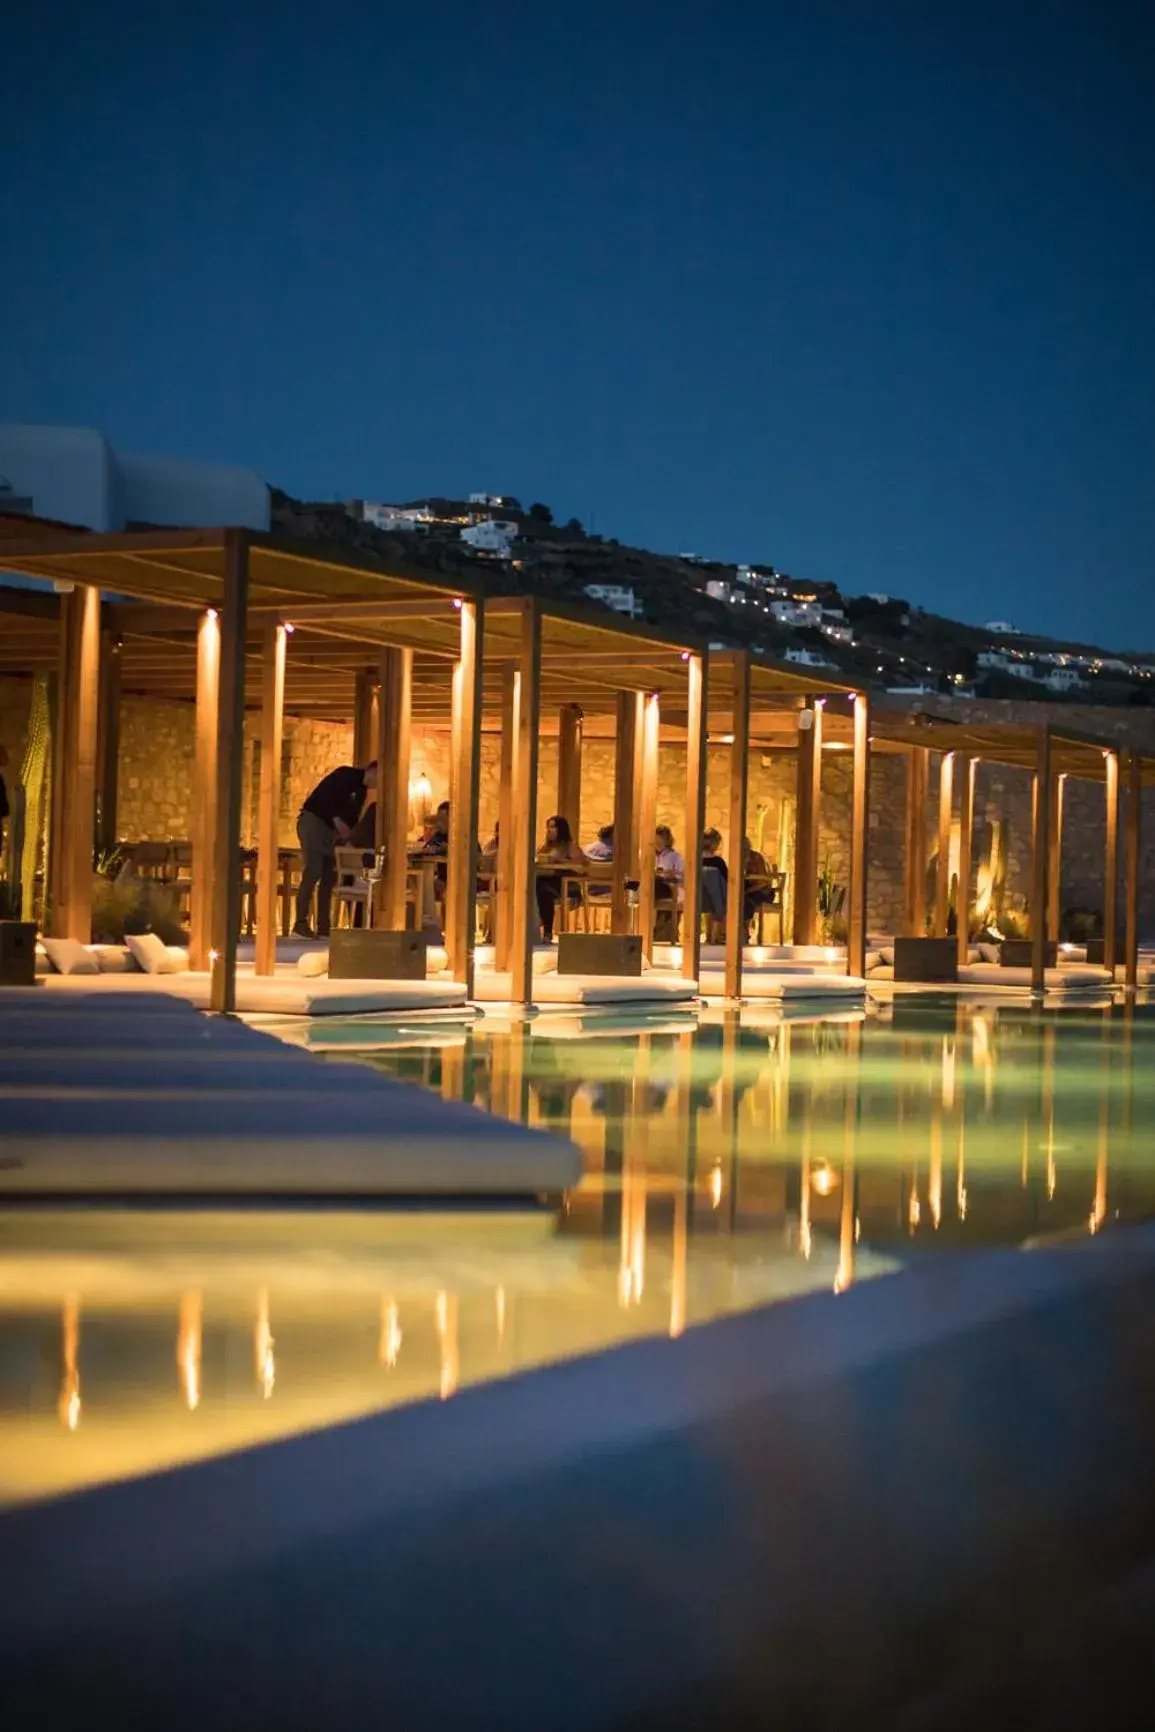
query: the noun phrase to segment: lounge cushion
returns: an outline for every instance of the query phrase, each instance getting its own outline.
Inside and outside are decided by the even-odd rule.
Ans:
[[[771,1000],[777,1002],[789,999],[828,999],[863,998],[866,984],[864,978],[820,972],[781,971],[743,968],[740,997]],[[725,971],[712,965],[701,968],[699,984],[701,993],[707,998],[722,997],[725,991]]]
[[[137,962],[125,945],[95,944],[88,947],[90,953],[96,960],[101,973],[119,974],[137,972]]]
[[[154,933],[126,936],[126,947],[142,971],[150,975],[169,974],[179,972],[178,965],[161,939]]]
[[[58,973],[63,975],[84,974],[96,974],[100,971],[97,961],[78,940],[69,938],[50,938],[43,939],[43,948],[53,968]]]
[[[306,979],[315,979],[327,976],[329,965],[329,954],[326,950],[305,952],[299,958],[297,962],[297,972]]]
[[[534,975],[533,1002],[542,1004],[587,1005],[626,1003],[665,1003],[690,1001],[697,996],[696,982],[652,972],[642,977],[563,975],[552,973]],[[480,1002],[509,1003],[512,986],[511,974],[478,971],[474,996]]]

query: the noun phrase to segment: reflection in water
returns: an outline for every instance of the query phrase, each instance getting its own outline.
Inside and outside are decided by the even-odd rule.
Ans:
[[[565,1131],[582,1146],[586,1174],[557,1219],[542,1213],[230,1213],[0,1212],[0,1364],[17,1368],[0,1387],[0,1498],[30,1497],[247,1444],[399,1402],[450,1396],[471,1383],[649,1334],[676,1338],[700,1323],[804,1292],[839,1292],[924,1254],[1100,1230],[1155,1209],[1155,1171],[1144,1128],[1155,1120],[1155,1023],[1143,1013],[1068,1007],[1057,1013],[951,1004],[898,1004],[885,1020],[781,1020],[761,1009],[634,1022],[549,1016],[503,1028],[479,1023],[433,1051],[415,1030],[391,1049],[378,1029],[363,1062],[452,1098]],[[83,1427],[80,1358],[82,1309],[85,1347]],[[172,1400],[174,1323],[179,1400]]]

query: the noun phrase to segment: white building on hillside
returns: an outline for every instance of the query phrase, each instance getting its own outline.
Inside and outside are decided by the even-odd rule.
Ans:
[[[817,600],[808,601],[788,600],[773,600],[770,605],[771,614],[780,623],[792,628],[807,627],[817,629],[821,627],[823,612],[821,605]]]
[[[983,629],[1001,635],[1015,635],[1018,628],[1010,622],[997,620],[986,622]]]
[[[831,668],[835,665],[823,657],[818,651],[807,648],[789,648],[784,653],[784,660],[800,665],[812,668]]]
[[[460,533],[461,539],[476,551],[502,558],[510,558],[518,532],[517,522],[492,519],[483,519],[477,523],[462,529]]]
[[[622,585],[604,584],[585,585],[584,593],[591,598],[600,602],[618,612],[632,618],[641,618],[644,614],[644,609],[638,600],[632,587]]]
[[[402,507],[372,502],[362,502],[360,512],[363,521],[385,531],[425,532],[435,520],[434,514],[428,506]]]
[[[469,495],[468,504],[491,508],[501,508],[507,505],[507,499],[503,496],[494,496],[481,492],[474,492]]]
[[[1047,672],[1044,682],[1050,691],[1062,694],[1086,688],[1087,683],[1074,667],[1056,667]]]

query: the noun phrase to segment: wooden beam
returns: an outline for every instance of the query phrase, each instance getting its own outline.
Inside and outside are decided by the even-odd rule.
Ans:
[[[938,844],[935,886],[935,935],[940,938],[948,936],[950,885],[950,844],[953,809],[953,784],[955,753],[945,751],[940,758],[938,829]]]
[[[1126,816],[1126,860],[1125,867],[1126,911],[1124,982],[1127,990],[1135,990],[1138,982],[1139,913],[1141,854],[1141,824],[1142,758],[1138,751],[1132,750],[1128,757],[1128,786]]]
[[[60,595],[57,665],[50,711],[52,720],[49,841],[45,875],[44,908],[44,930],[55,936],[64,936],[67,873],[66,810],[70,779],[67,768],[73,754],[72,736],[75,713],[75,670],[76,600],[74,591]]]
[[[1105,964],[1114,975],[1118,945],[1118,838],[1120,795],[1120,767],[1118,750],[1105,751],[1105,805],[1104,902],[1103,923]]]
[[[249,578],[249,540],[246,531],[230,529],[225,531],[223,592],[220,623],[220,681],[217,717],[217,764],[213,850],[210,1007],[214,1012],[230,1014],[236,1010],[236,954],[240,931],[241,871],[241,823],[245,693],[245,647]]]
[[[374,923],[394,932],[404,930],[406,922],[407,846],[408,835],[413,655],[412,649],[390,646],[382,651],[378,671],[380,689],[377,712],[377,733],[374,752],[378,767],[376,843],[384,855],[384,871],[375,891]]]
[[[910,747],[907,760],[905,916],[906,935],[922,937],[926,935],[926,807],[929,779],[929,750],[924,747]]]
[[[97,738],[100,679],[100,593],[91,585],[79,585],[69,598],[69,620],[59,702],[67,720],[62,734],[63,752],[57,763],[61,772],[58,900],[52,925],[55,934],[87,943],[91,940],[91,923],[95,819]]]
[[[868,917],[868,874],[870,754],[870,701],[866,692],[858,692],[853,707],[853,751],[850,849],[850,877],[848,906],[847,973],[852,976],[865,976]]]
[[[101,685],[98,709],[98,729],[96,803],[96,847],[105,852],[112,850],[117,839],[117,822],[120,736],[121,662],[120,645],[114,633],[105,629],[101,634]]]
[[[502,690],[497,835],[496,882],[493,900],[495,967],[499,973],[509,968],[509,950],[512,925],[513,865],[516,833],[515,798],[517,763],[517,721],[520,687],[519,673],[515,663],[507,662],[502,665]]]
[[[191,820],[190,968],[196,972],[209,969],[214,849],[215,799],[217,768],[218,706],[220,657],[220,624],[216,609],[203,610],[198,623],[196,683],[195,750]]]
[[[567,820],[575,842],[580,844],[582,755],[582,710],[578,704],[565,704],[559,709],[558,788],[556,812]]]
[[[735,654],[732,665],[733,741],[730,750],[729,827],[728,841],[730,869],[726,910],[724,992],[727,1000],[737,1000],[741,997],[743,952],[745,937],[745,855],[750,745],[750,656],[743,652]],[[700,853],[701,835],[693,840]]]
[[[656,900],[655,852],[654,839],[658,816],[657,805],[660,723],[660,697],[655,691],[644,696],[642,708],[639,798],[637,828],[638,877],[638,920],[643,956],[648,961],[652,958]]]
[[[275,970],[279,921],[279,825],[282,773],[283,714],[287,635],[284,625],[270,624],[266,628],[262,676],[262,711],[260,753],[255,974],[271,976]]]
[[[541,630],[541,603],[535,598],[524,598],[520,605],[519,699],[517,725],[517,797],[515,847],[513,864],[514,886],[510,949],[511,1003],[526,1005],[532,1002],[534,945],[538,929],[535,871],[540,724]]]
[[[1051,793],[1050,820],[1048,835],[1049,860],[1048,875],[1048,900],[1047,917],[1048,937],[1051,942],[1058,942],[1060,935],[1061,909],[1061,869],[1063,826],[1063,812],[1066,776],[1062,774],[1053,777]]]
[[[702,855],[701,841],[705,825],[706,774],[707,765],[708,654],[690,656],[688,662],[688,692],[684,861],[685,867],[682,939],[683,959],[681,972],[685,978],[697,980],[700,972],[701,927]]]
[[[962,776],[960,802],[960,843],[957,904],[957,955],[959,966],[965,966],[969,959],[969,935],[973,902],[972,893],[973,815],[978,759],[968,754],[962,761]]]
[[[636,782],[636,758],[639,742],[639,693],[619,693],[616,708],[616,735],[613,826],[614,830],[613,879],[611,925],[614,933],[625,934],[629,932],[629,898],[627,880],[636,876],[636,827],[635,822]]]
[[[815,941],[817,910],[817,885],[823,706],[822,701],[808,699],[804,708],[798,712],[798,753],[796,767],[795,868],[793,943],[807,945]]]
[[[354,765],[363,766],[374,756],[374,741],[376,737],[373,716],[374,703],[378,681],[376,671],[371,668],[359,668],[354,675],[353,759]]]
[[[465,983],[467,998],[473,994],[476,933],[476,910],[483,662],[483,614],[481,604],[465,601],[460,609],[460,656],[455,668],[453,689],[454,707],[452,730],[455,754],[447,875],[446,941],[452,978]]]
[[[1049,858],[1048,842],[1050,821],[1051,779],[1051,741],[1049,731],[1045,724],[1038,728],[1032,816],[1032,887],[1030,903],[1030,931],[1032,944],[1031,995],[1041,997],[1045,991]]]

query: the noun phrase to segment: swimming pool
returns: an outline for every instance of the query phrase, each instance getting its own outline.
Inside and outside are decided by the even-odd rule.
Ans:
[[[643,1336],[674,1336],[709,1319],[899,1271],[923,1255],[1058,1240],[1155,1213],[1151,1058],[1155,1024],[1148,1009],[988,1006],[919,997],[855,1015],[785,1020],[766,1010],[686,1012],[660,1018],[540,1016],[537,1020],[420,1027],[349,1025],[316,1034],[335,1062],[351,1060],[506,1116],[565,1130],[582,1146],[586,1175],[560,1211],[422,1212],[379,1209],[5,1210],[0,1221],[0,1498],[15,1502],[177,1464],[420,1399]]]

